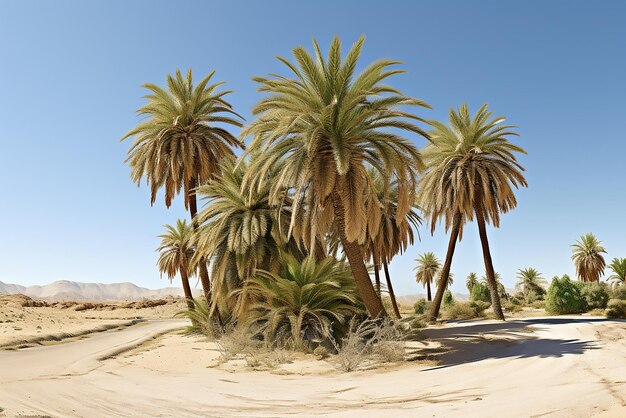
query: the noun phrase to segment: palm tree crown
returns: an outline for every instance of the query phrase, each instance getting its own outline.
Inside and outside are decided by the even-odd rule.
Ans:
[[[611,263],[608,267],[614,272],[608,279],[613,285],[622,285],[626,283],[626,258],[614,258]]]
[[[167,232],[159,236],[161,242],[157,250],[160,253],[158,261],[158,267],[161,273],[166,275],[170,280],[178,274],[182,272],[188,276],[193,276],[196,271],[196,265],[192,260],[195,252],[192,240],[193,232],[191,225],[187,224],[186,220],[182,220],[178,219],[175,226],[169,225],[165,225]]]
[[[538,293],[542,292],[547,282],[543,277],[539,271],[533,268],[526,268],[518,270],[517,274],[518,280],[516,284],[516,290],[522,291],[523,293],[527,293],[531,291]]]
[[[430,219],[433,232],[438,219],[445,218],[447,230],[458,212],[463,218],[471,221],[477,211],[481,211],[487,222],[491,221],[495,227],[499,227],[500,215],[516,207],[517,203],[512,187],[528,186],[522,174],[524,169],[518,162],[513,152],[526,153],[522,148],[509,142],[508,137],[517,135],[510,126],[500,124],[506,119],[502,117],[491,118],[493,113],[487,110],[487,105],[483,105],[472,119],[467,105],[463,104],[458,111],[451,110],[449,116],[449,126],[437,121],[430,121],[434,128],[429,134],[431,141],[421,153],[428,168],[419,186],[418,202]]]
[[[584,235],[572,245],[573,250],[572,259],[575,265],[577,276],[583,281],[598,281],[603,274],[606,266],[606,263],[602,254],[607,252],[592,232]]]
[[[136,112],[147,119],[127,133],[122,140],[135,136],[135,140],[129,150],[127,161],[131,167],[131,177],[138,185],[144,176],[151,187],[151,203],[155,202],[158,189],[165,186],[165,204],[169,207],[175,194],[184,189],[185,208],[189,206],[189,193],[198,185],[203,183],[219,172],[219,163],[225,156],[234,155],[231,147],[243,147],[242,143],[225,129],[215,125],[220,123],[239,127],[242,126],[231,106],[223,97],[231,91],[218,91],[218,87],[223,83],[208,84],[215,72],[210,73],[194,87],[190,69],[185,78],[178,69],[175,76],[167,75],[167,90],[150,83],[144,85],[151,93],[144,97],[149,101]]]
[[[425,286],[432,283],[435,277],[439,271],[441,267],[441,261],[437,258],[433,252],[427,252],[422,254],[415,260],[418,264],[414,269],[417,282]]]
[[[473,272],[470,272],[466,280],[466,287],[470,293],[474,285],[475,285],[479,282],[477,274]]]
[[[354,73],[364,40],[360,38],[342,61],[340,40],[334,37],[327,58],[322,57],[318,44],[314,40],[315,58],[300,46],[294,49],[295,64],[279,57],[293,74],[294,78],[278,76],[271,78],[255,77],[260,86],[259,91],[270,93],[252,110],[257,117],[243,133],[253,135],[250,151],[263,150],[254,171],[261,176],[272,167],[279,166],[281,174],[273,186],[273,198],[280,199],[285,188],[294,189],[296,210],[305,202],[311,215],[323,216],[323,211],[329,206],[331,193],[337,193],[346,212],[345,233],[349,241],[364,242],[366,229],[369,225],[373,236],[378,232],[368,221],[378,222],[380,205],[366,170],[367,166],[379,172],[386,179],[399,179],[397,219],[401,219],[410,210],[411,198],[417,179],[417,171],[423,167],[419,153],[412,142],[386,129],[401,129],[425,135],[422,129],[409,121],[422,119],[397,107],[409,105],[428,107],[424,102],[404,95],[389,86],[381,84],[384,79],[404,71],[388,68],[399,62],[387,60],[376,61],[359,74]]]

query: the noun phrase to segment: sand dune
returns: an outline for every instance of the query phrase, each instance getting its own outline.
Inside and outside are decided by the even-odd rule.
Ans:
[[[549,415],[556,417],[623,416],[626,411],[626,322],[579,316],[572,317],[517,319],[506,322],[474,321],[430,328],[425,331],[428,340],[423,349],[438,345],[438,365],[411,363],[381,369],[348,373],[332,372],[320,361],[319,372],[308,362],[297,360],[282,374],[244,370],[235,373],[211,366],[218,353],[214,344],[198,338],[172,334],[160,338],[140,349],[101,361],[103,354],[149,340],[150,336],[179,325],[171,322],[151,322],[145,326],[93,337],[63,345],[13,352],[0,352],[0,371],[11,365],[11,374],[0,374],[0,405],[8,416],[40,414],[55,416],[186,416],[321,416],[388,417],[441,416],[488,417]]]

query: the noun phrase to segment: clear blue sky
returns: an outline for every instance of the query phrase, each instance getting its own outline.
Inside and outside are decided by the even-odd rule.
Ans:
[[[367,35],[362,64],[383,56],[403,61],[408,74],[396,77],[393,84],[407,94],[426,100],[434,109],[419,112],[426,118],[445,119],[448,109],[467,101],[473,109],[485,102],[519,128],[519,142],[530,154],[522,158],[530,188],[519,192],[519,208],[503,217],[500,230],[489,230],[496,270],[503,274],[505,286],[512,287],[517,268],[535,266],[547,276],[573,272],[570,244],[582,234],[593,230],[609,251],[608,257],[626,257],[626,143],[623,123],[626,116],[626,2],[614,1],[457,1],[315,1],[262,1],[257,2],[71,1],[0,1],[0,182],[2,197],[0,208],[0,281],[25,285],[42,284],[61,279],[90,282],[131,282],[148,287],[161,287],[154,250],[162,225],[186,216],[179,198],[169,211],[160,203],[150,208],[148,190],[130,183],[128,167],[123,162],[129,144],[117,140],[138,121],[134,112],[142,103],[142,82],[163,83],[166,74],[191,67],[199,78],[214,69],[235,93],[230,98],[236,109],[249,119],[251,106],[260,98],[250,77],[283,70],[273,56],[288,56],[297,44],[310,48],[314,36],[326,47],[336,33],[348,46],[362,34]],[[412,269],[418,252],[434,251],[443,259],[448,238],[439,229],[433,237],[423,228],[422,241],[392,263],[391,270],[399,294],[422,292],[414,282]],[[484,270],[475,224],[470,224],[454,259],[455,291],[463,291],[466,273]],[[421,148],[425,141],[414,138]]]

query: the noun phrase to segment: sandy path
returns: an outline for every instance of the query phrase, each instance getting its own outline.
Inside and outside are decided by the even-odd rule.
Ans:
[[[530,416],[587,417],[602,413],[616,417],[626,415],[626,323],[593,318],[569,317],[512,320],[505,323],[482,321],[429,329],[424,333],[448,347],[436,367],[412,364],[393,369],[329,375],[277,375],[266,372],[230,372],[206,367],[209,359],[208,344],[177,336],[165,338],[151,350],[132,357],[122,356],[102,362],[97,359],[110,352],[176,326],[174,321],[151,322],[147,325],[62,345],[11,352],[0,352],[0,405],[10,414],[38,414],[56,416],[112,417],[117,416],[361,416],[404,416],[523,417]]]

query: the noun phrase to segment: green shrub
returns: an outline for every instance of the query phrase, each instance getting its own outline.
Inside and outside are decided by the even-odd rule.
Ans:
[[[602,309],[606,308],[609,300],[609,291],[608,287],[605,283],[595,282],[591,282],[589,283],[584,283],[582,286],[582,294],[586,301],[587,309]]]
[[[482,283],[476,283],[472,288],[470,295],[470,301],[482,301],[491,303],[490,291],[487,285]]]
[[[453,305],[455,302],[452,294],[450,290],[446,290],[443,295],[443,304],[444,306]]]
[[[626,319],[626,300],[615,299],[611,299],[607,305],[606,318],[622,319]]]
[[[426,313],[430,310],[431,302],[427,301],[428,300],[422,298],[417,301],[414,305],[414,310],[416,314],[421,315]]]
[[[609,298],[613,299],[626,300],[626,285],[622,284],[613,288],[611,291],[611,297]]]
[[[581,286],[570,280],[569,276],[563,274],[562,278],[554,277],[547,292],[545,303],[545,308],[548,312],[556,314],[568,314],[585,312],[586,306],[586,302],[581,292]]]

